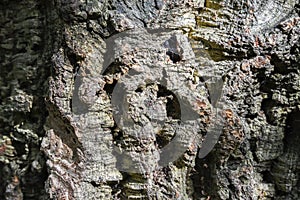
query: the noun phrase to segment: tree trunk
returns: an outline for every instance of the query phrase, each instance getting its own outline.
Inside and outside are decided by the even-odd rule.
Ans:
[[[25,1],[1,0],[0,5],[0,60],[1,66],[0,89],[0,199],[185,199],[205,200],[215,199],[300,199],[299,186],[300,75],[300,4],[295,0],[242,1],[226,0],[151,0],[147,1],[123,0],[119,1],[89,0],[29,0]]]

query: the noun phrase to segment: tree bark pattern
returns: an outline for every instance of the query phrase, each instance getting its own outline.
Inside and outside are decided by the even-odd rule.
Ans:
[[[3,0],[0,4],[0,60],[1,66],[0,89],[0,199],[208,199],[299,199],[299,128],[300,113],[299,109],[300,19],[300,4],[294,0],[245,1],[225,0],[159,0],[139,1],[75,0],[11,1]],[[130,81],[132,89],[128,103],[128,118],[117,119],[113,117],[113,90],[124,77],[134,71],[146,74],[161,83],[148,83],[137,75]],[[134,137],[118,127],[119,121],[132,119],[137,127],[149,122],[146,112],[153,114],[156,129],[145,130],[146,138]],[[218,140],[212,151],[204,158],[198,155],[206,144],[204,139],[218,135]],[[189,107],[190,118],[197,116],[197,124],[182,123],[184,106]],[[168,144],[178,141],[177,151],[168,151]],[[174,141],[176,127],[180,136]],[[113,49],[113,56],[106,50]],[[169,159],[173,161],[161,167]],[[157,129],[163,130],[151,135]],[[136,159],[137,163],[127,163]],[[176,99],[177,95],[185,98]]]

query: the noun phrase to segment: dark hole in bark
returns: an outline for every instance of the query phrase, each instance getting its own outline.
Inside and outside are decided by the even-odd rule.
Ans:
[[[36,44],[34,44],[31,49],[34,51],[38,51],[42,49],[40,45]]]
[[[271,171],[263,171],[261,172],[263,179],[263,181],[267,183],[273,183],[272,178],[273,180],[272,175],[270,172]]]
[[[106,75],[118,73],[121,73],[121,63],[116,62],[112,62],[103,72],[102,75]]]
[[[261,104],[261,107],[265,114],[267,119],[267,122],[271,124],[274,124],[274,120],[275,120],[273,115],[272,114],[271,109],[272,111],[273,107],[277,106],[277,102],[274,101],[274,100],[267,98],[269,99],[264,99]]]
[[[92,186],[94,187],[98,187],[100,185],[95,182],[96,181],[91,181]]]
[[[118,81],[117,80],[113,80],[113,83],[111,84],[106,83],[104,87],[104,90],[108,93],[106,94],[112,95],[114,89],[116,84],[117,84]]]
[[[167,51],[166,53],[170,58],[173,62],[174,63],[176,63],[182,60],[181,56],[178,54],[171,51]]]
[[[271,57],[271,61],[270,61],[273,66],[274,64],[274,73],[284,74],[284,75],[289,73],[292,71],[289,69],[289,65],[291,64],[286,63],[277,56],[278,55],[273,54]]]
[[[168,55],[173,62],[174,63],[176,63],[182,60],[182,49],[180,48],[178,39],[176,35],[172,35],[168,40],[164,42],[163,46],[168,49],[167,50],[166,55]]]
[[[291,148],[291,146],[294,146],[295,148],[300,150],[298,142],[299,142],[300,138],[299,134],[300,126],[300,111],[298,110],[294,110],[287,118],[287,122],[286,120],[287,125],[286,132],[285,130],[285,135],[284,139],[285,149],[287,148]]]
[[[238,168],[239,164],[239,163],[242,161],[235,158],[231,155],[230,154],[230,158],[229,156],[227,163],[228,163],[228,168],[231,170],[236,170]]]
[[[20,156],[26,154],[25,148],[25,144],[18,141],[13,140],[12,143],[16,151],[18,156]]]
[[[144,92],[142,91],[144,90],[140,87],[139,87],[134,91],[138,93]]]
[[[252,120],[256,118],[257,116],[258,118],[258,114],[256,113],[252,114],[248,113],[249,114],[246,114],[245,118],[248,118]]]
[[[175,94],[170,91],[165,87],[161,85],[158,85],[159,89],[157,93],[157,97],[167,97],[167,105],[166,103],[167,109],[167,115],[168,117],[172,117],[174,119],[180,119],[181,117],[181,113],[179,101]]]

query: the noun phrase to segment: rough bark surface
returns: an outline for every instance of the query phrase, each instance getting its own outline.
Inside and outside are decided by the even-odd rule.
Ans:
[[[0,199],[196,199],[300,199],[299,165],[300,95],[300,3],[295,0],[269,0],[260,2],[253,0],[151,0],[147,1],[125,0],[29,0],[25,1],[1,0],[0,8]],[[211,151],[204,147],[217,143]],[[127,92],[121,93],[125,87]]]

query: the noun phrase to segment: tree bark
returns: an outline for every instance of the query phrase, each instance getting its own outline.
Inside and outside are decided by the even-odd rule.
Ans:
[[[300,71],[300,3],[295,0],[240,1],[228,0],[151,0],[147,1],[61,0],[41,0],[14,1],[2,0],[0,4],[0,89],[0,199],[199,199],[299,199],[299,189]]]

